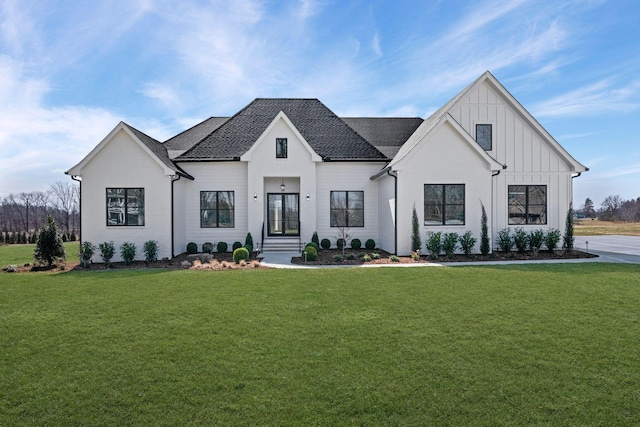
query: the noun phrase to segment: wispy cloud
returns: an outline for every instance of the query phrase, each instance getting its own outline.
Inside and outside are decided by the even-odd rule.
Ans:
[[[610,178],[623,176],[630,175],[640,174],[640,163],[637,163],[616,168],[606,172],[601,173],[599,177],[606,178]]]

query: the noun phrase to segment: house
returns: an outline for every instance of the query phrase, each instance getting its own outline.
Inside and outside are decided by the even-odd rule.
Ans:
[[[140,249],[146,240],[157,240],[162,258],[184,253],[188,243],[244,242],[248,232],[263,250],[298,249],[317,232],[320,238],[329,238],[334,246],[341,228],[347,227],[353,238],[374,239],[380,248],[403,256],[410,253],[412,209],[417,208],[423,240],[429,231],[481,234],[481,213],[484,206],[493,243],[499,230],[509,227],[522,227],[526,230],[557,228],[561,230],[572,199],[572,180],[588,169],[573,158],[488,71],[425,120],[418,118],[340,118],[317,99],[256,99],[232,117],[212,117],[162,143],[121,121],[83,160],[65,173],[81,183],[81,239],[95,243],[131,241]]]

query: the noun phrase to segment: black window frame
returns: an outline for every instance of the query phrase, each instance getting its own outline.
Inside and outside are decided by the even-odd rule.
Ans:
[[[455,183],[457,184],[424,184],[423,191],[424,201],[423,224],[426,226],[464,226],[466,223],[466,188],[465,184]],[[429,203],[427,195],[428,187],[440,187],[441,198],[439,203]],[[453,186],[458,187],[462,187],[462,195],[460,203],[453,203],[447,200],[448,194]],[[449,211],[453,212],[460,211],[461,207],[462,220],[454,218],[448,218]],[[437,222],[427,219],[433,217],[433,213],[439,211],[440,220]],[[449,191],[446,190],[449,186]],[[431,208],[437,208],[434,210]]]
[[[492,141],[493,135],[492,128],[492,124],[484,123],[477,123],[476,126],[476,142],[486,151],[492,151]],[[486,132],[479,130],[482,129],[488,129],[488,148],[487,145]],[[485,136],[485,138],[481,138],[481,136]]]
[[[546,225],[548,222],[547,210],[548,204],[548,186],[544,184],[514,184],[508,185],[507,192],[508,203],[507,205],[508,225]],[[531,189],[536,188],[544,188],[544,203],[531,203]],[[519,198],[513,195],[518,191],[518,187],[524,188],[524,204]],[[525,209],[517,216],[512,211],[512,207],[516,207],[521,206]],[[543,207],[542,213],[534,211],[535,207]],[[514,218],[524,218],[524,222],[516,222]]]
[[[365,226],[364,209],[364,190],[334,190],[330,192],[330,227],[335,228],[345,227],[352,228],[362,228]],[[361,200],[362,207],[350,207],[349,194],[353,194],[355,193],[360,194],[359,200]],[[334,193],[345,193],[344,206],[334,206]],[[361,223],[353,223],[354,219],[361,219]],[[360,212],[360,215],[352,215],[351,212]]]
[[[200,193],[200,228],[235,228],[235,192],[227,190],[202,190]],[[215,207],[207,206],[203,206],[203,195],[206,193],[210,193],[215,195]],[[231,208],[220,209],[220,193],[228,193],[228,197],[224,200],[230,201]],[[230,222],[220,222],[222,212],[227,212]],[[210,221],[206,224],[204,220],[205,216],[205,212],[207,216],[212,214],[215,221]]]
[[[107,187],[105,192],[106,198],[106,225],[109,227],[141,227],[145,226],[145,191],[144,187]],[[116,207],[109,199],[115,199],[116,195],[110,193],[110,191],[122,191],[125,193],[121,196],[122,200],[121,213],[123,219],[123,223],[118,223],[110,222],[111,214],[115,212]],[[130,199],[138,198],[138,205],[132,204]],[[141,193],[137,195],[131,193],[135,191]],[[137,217],[136,223],[131,222]],[[137,208],[138,212],[134,212]]]
[[[288,142],[287,138],[276,138],[276,158],[283,159],[289,158],[288,157]]]

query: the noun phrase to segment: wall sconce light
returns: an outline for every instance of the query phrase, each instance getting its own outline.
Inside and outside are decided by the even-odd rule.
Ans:
[[[254,193],[253,197],[254,201],[257,201],[257,193]]]
[[[282,178],[282,183],[280,187],[282,192],[286,191],[285,190],[284,178],[283,180]]]
[[[310,199],[310,194],[308,193],[306,193],[306,200],[309,201]]]

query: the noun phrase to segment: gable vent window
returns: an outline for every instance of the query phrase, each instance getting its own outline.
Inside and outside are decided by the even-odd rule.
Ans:
[[[492,150],[492,124],[476,124],[476,140],[481,147],[486,151]]]
[[[287,158],[288,156],[287,143],[287,139],[285,138],[277,138],[276,141],[276,158]]]

